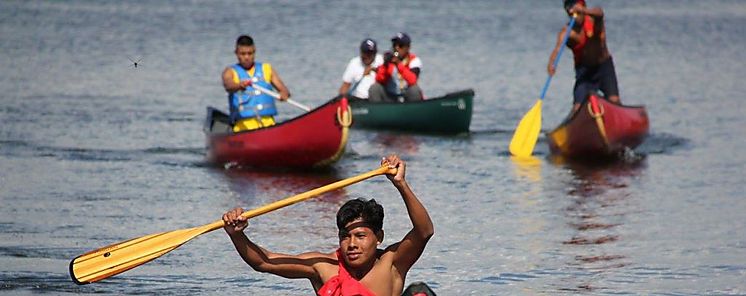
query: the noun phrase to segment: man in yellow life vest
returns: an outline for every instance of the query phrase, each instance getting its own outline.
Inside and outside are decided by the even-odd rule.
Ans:
[[[222,75],[224,88],[228,92],[229,110],[234,132],[249,130],[275,125],[274,117],[277,113],[273,97],[251,86],[254,85],[271,90],[275,89],[280,95],[279,100],[284,101],[289,98],[290,94],[277,72],[272,70],[272,66],[268,63],[255,62],[256,47],[252,38],[247,35],[241,35],[236,39],[235,53],[239,63],[226,67]]]

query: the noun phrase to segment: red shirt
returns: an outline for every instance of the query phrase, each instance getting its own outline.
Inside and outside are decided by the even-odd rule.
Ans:
[[[407,85],[413,85],[417,83],[417,76],[409,67],[409,62],[413,60],[416,56],[410,52],[407,57],[401,62],[397,64],[389,63],[384,63],[383,65],[379,66],[376,72],[376,81],[381,84],[385,85],[392,76],[394,69],[396,68],[401,78],[402,79],[407,82]],[[395,79],[399,79],[398,77]]]
[[[342,257],[341,250],[338,249],[336,253],[338,261],[339,269],[338,275],[335,276],[328,280],[318,291],[318,296],[376,296],[369,289],[350,276],[344,265],[344,258]]]
[[[584,19],[583,26],[581,30],[581,37],[579,42],[572,48],[574,56],[575,64],[578,65],[581,63],[583,50],[589,38],[593,37],[594,31],[594,25],[592,20],[590,16],[586,15]],[[573,28],[568,28],[569,31]]]

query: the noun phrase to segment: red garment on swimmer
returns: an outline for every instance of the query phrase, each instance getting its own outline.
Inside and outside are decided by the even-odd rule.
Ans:
[[[318,291],[318,296],[376,296],[372,292],[359,282],[350,276],[344,266],[344,259],[340,249],[336,252],[339,264],[339,273],[326,282]]]
[[[576,65],[580,64],[583,50],[589,38],[593,37],[594,31],[594,25],[590,16],[586,15],[584,18],[583,26],[581,32],[581,37],[579,42],[574,46],[572,48],[574,55],[575,63]],[[571,30],[573,28],[567,28]]]
[[[392,63],[387,63],[383,65],[379,66],[379,69],[376,73],[376,81],[381,84],[385,84],[390,79],[393,74],[395,66],[397,70],[402,79],[407,82],[408,85],[412,85],[416,84],[418,78],[416,74],[409,68],[409,62],[415,59],[416,55],[409,53],[407,57],[401,62],[395,65]]]

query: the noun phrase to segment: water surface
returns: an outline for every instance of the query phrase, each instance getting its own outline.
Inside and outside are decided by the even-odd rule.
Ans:
[[[605,7],[609,47],[615,59],[623,103],[646,105],[651,119],[651,136],[622,162],[592,166],[567,163],[549,156],[545,138],[540,137],[534,162],[513,161],[506,150],[517,121],[535,102],[546,78],[546,64],[560,26],[566,21],[559,3],[543,1],[413,1],[212,1],[208,3],[176,1],[2,1],[0,5],[0,230],[0,294],[160,294],[164,295],[246,293],[261,295],[313,294],[309,283],[254,272],[240,260],[223,231],[205,234],[157,260],[99,283],[77,287],[68,276],[68,261],[84,252],[131,238],[210,223],[232,206],[255,207],[376,168],[382,154],[399,153],[409,163],[408,180],[432,215],[437,232],[406,281],[427,281],[441,295],[485,294],[490,295],[624,294],[639,295],[746,295],[746,202],[743,198],[745,163],[743,128],[746,27],[746,1],[590,1]],[[413,38],[413,51],[425,61],[420,82],[428,98],[471,87],[476,91],[473,121],[468,135],[438,136],[354,130],[343,159],[327,171],[303,172],[226,169],[206,164],[202,123],[207,105],[225,108],[226,101],[219,73],[235,59],[232,48],[238,34],[251,33],[258,45],[258,60],[272,62],[297,100],[316,107],[336,94],[344,67],[362,39],[372,36],[383,49],[396,31],[406,31]],[[380,177],[253,219],[247,233],[261,245],[285,253],[336,248],[334,213],[344,201],[359,196],[376,198],[386,208],[386,244],[400,239],[410,227],[401,198],[385,178]],[[558,124],[569,110],[573,77],[571,56],[566,51],[543,105],[544,131]],[[283,119],[301,114],[290,105],[280,104]],[[128,58],[140,61],[136,69]]]

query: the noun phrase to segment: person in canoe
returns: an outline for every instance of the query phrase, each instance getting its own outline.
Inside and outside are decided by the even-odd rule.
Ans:
[[[369,91],[371,101],[382,101],[386,102],[417,101],[423,99],[422,91],[417,82],[421,71],[422,63],[420,58],[410,52],[411,40],[407,33],[399,32],[391,39],[392,43],[392,51],[388,52],[384,54],[384,64],[380,66],[376,72],[376,83],[372,85]]]
[[[398,169],[396,175],[386,175],[401,195],[412,223],[412,228],[402,240],[383,249],[378,248],[384,238],[383,224],[384,208],[373,199],[367,200],[360,198],[348,201],[339,208],[336,218],[338,230],[339,248],[331,252],[309,252],[296,255],[289,255],[273,252],[257,245],[248,238],[244,232],[248,222],[240,216],[244,209],[236,208],[225,213],[222,218],[225,223],[224,228],[242,259],[256,271],[269,273],[291,279],[305,278],[309,280],[317,294],[322,296],[353,295],[374,295],[383,296],[398,295],[402,293],[407,273],[423,252],[426,245],[434,233],[433,224],[426,209],[414,194],[405,178],[406,170],[406,163],[394,154],[382,159],[382,165]]]
[[[373,39],[367,38],[360,45],[360,52],[359,57],[355,57],[350,60],[343,74],[342,78],[343,82],[339,90],[339,95],[361,99],[368,99],[369,95],[369,89],[375,81],[375,69],[383,63],[383,56],[377,53],[377,44]]]
[[[566,30],[571,29],[566,46],[573,50],[576,79],[573,92],[574,98],[573,108],[571,114],[575,113],[590,94],[600,90],[609,101],[620,104],[620,99],[616,74],[612,57],[607,47],[604,20],[604,10],[599,6],[588,8],[584,0],[564,0],[564,6],[566,13],[571,16],[576,15],[576,21],[573,28],[564,27],[558,34],[557,43],[550,57],[548,68],[549,75],[554,75],[556,70],[553,63],[561,47]]]
[[[274,125],[275,123],[274,117],[277,111],[273,97],[252,86],[256,86],[279,92],[280,100],[286,100],[290,97],[290,93],[277,72],[272,67],[269,63],[255,62],[256,47],[252,38],[247,35],[242,35],[237,38],[235,48],[235,54],[238,60],[236,64],[226,67],[222,74],[223,85],[228,94],[229,107],[231,120],[234,124],[232,131],[236,132]]]

